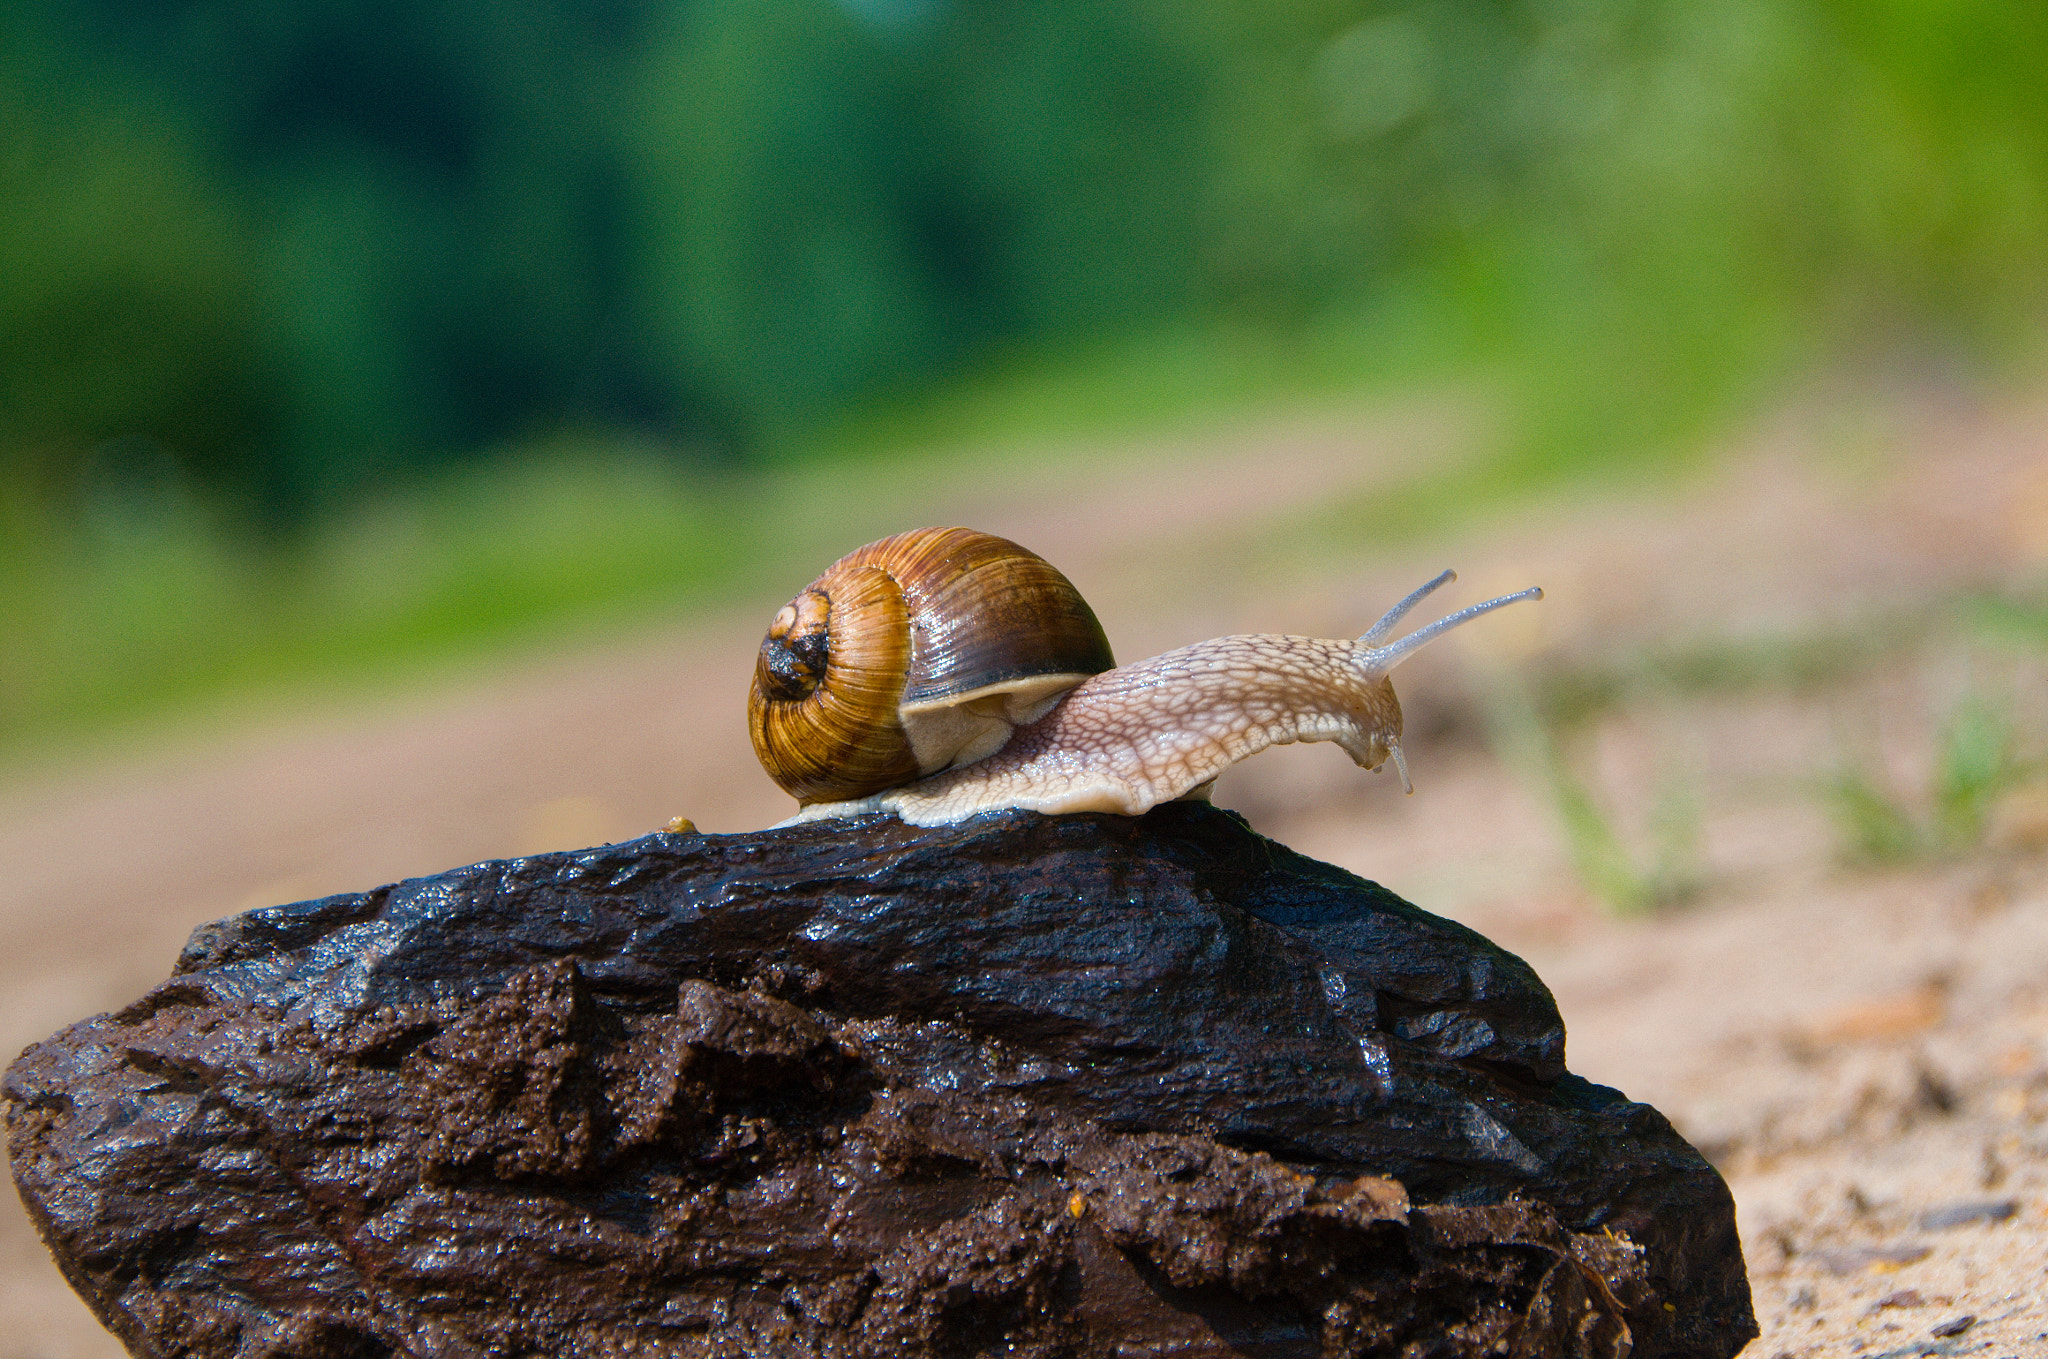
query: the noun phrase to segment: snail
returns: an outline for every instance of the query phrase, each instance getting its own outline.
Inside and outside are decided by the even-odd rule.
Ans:
[[[1203,796],[1223,770],[1271,745],[1329,740],[1370,771],[1391,760],[1413,792],[1400,742],[1403,718],[1388,675],[1402,660],[1455,626],[1516,601],[1543,597],[1535,587],[1470,606],[1394,641],[1393,630],[1428,595],[1457,578],[1448,570],[1411,593],[1356,640],[1258,634],[1215,638],[1117,668],[1098,620],[1066,578],[1036,555],[1004,539],[962,528],[929,528],[885,538],[843,557],[778,613],[762,645],[749,702],[749,726],[762,766],[802,807],[785,825],[827,817],[889,811],[910,824],[934,827],[998,809],[1141,814],[1164,801]]]

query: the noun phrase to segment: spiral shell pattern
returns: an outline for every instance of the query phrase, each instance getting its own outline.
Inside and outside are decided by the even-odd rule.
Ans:
[[[866,796],[994,753],[1017,725],[1037,719],[1066,690],[1115,664],[1101,626],[1079,593],[1052,565],[1009,540],[961,528],[925,528],[892,536],[847,554],[778,612],[762,644],[749,701],[749,726],[758,757],[775,781],[805,805]]]

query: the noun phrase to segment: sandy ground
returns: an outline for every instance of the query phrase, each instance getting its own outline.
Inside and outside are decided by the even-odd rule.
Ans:
[[[1273,837],[1382,881],[1426,908],[1473,924],[1531,960],[1559,996],[1575,1070],[1656,1104],[1723,1169],[1736,1193],[1763,1334],[1749,1356],[2048,1355],[2048,769],[2035,763],[1998,782],[1983,826],[1943,851],[1855,868],[1825,789],[1845,769],[1864,770],[1911,806],[1937,776],[1944,722],[1972,702],[1991,705],[2027,758],[2048,755],[2048,647],[1971,623],[1970,599],[2041,596],[2048,583],[2048,404],[1949,395],[1833,396],[1756,428],[1684,487],[1583,492],[1505,511],[1447,541],[1301,551],[1332,503],[1373,513],[1374,491],[1458,450],[1457,423],[1438,410],[1331,412],[1219,431],[1193,451],[1144,449],[1073,472],[1055,498],[1020,479],[903,508],[903,522],[968,522],[1030,543],[1082,585],[1126,660],[1222,631],[1359,632],[1383,606],[1447,563],[1462,568],[1452,605],[1538,581],[1550,596],[1467,630],[1402,671],[1417,794],[1356,770],[1329,746],[1273,751],[1227,777],[1218,796]],[[568,654],[533,655],[461,684],[163,734],[0,777],[0,1048],[10,1053],[79,1017],[124,1003],[160,978],[193,925],[252,906],[348,890],[490,857],[626,838],[685,813],[709,831],[758,828],[790,808],[754,766],[739,717],[753,650],[766,617],[824,563],[803,561],[779,596],[734,601],[730,613]],[[66,1289],[10,1196],[0,1217],[0,1359],[106,1359],[121,1352]],[[1587,888],[1547,759],[1589,794],[1635,876],[1668,886],[1669,904],[1625,914]],[[1570,724],[1516,726],[1508,694],[1598,693]]]

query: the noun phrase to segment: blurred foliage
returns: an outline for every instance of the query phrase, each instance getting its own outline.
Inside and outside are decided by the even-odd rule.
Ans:
[[[1411,0],[1383,3],[1096,0],[600,0],[22,0],[0,28],[0,106],[11,160],[4,210],[9,470],[39,449],[45,471],[156,457],[281,515],[348,499],[371,477],[564,426],[634,429],[728,457],[800,440],[851,402],[1033,347],[1211,317],[1281,329],[1411,290],[1470,355],[1501,347],[1525,363],[1531,390],[1599,388],[1602,424],[1658,386],[1682,396],[1757,379],[1759,350],[1812,323],[1853,341],[1910,323],[1973,334],[2036,319],[2048,227],[2048,117],[2037,94],[2048,51],[2048,11],[1982,0],[1934,7],[1914,0]],[[1633,376],[1620,391],[1571,377],[1581,370]]]
[[[1957,704],[1936,734],[1931,773],[1922,797],[1910,798],[1893,793],[1884,779],[1865,768],[1848,768],[1837,774],[1827,789],[1848,860],[1857,864],[1882,865],[1957,855],[1979,848],[1998,800],[2027,781],[2032,771],[2022,753],[2011,704],[1972,694]]]
[[[1707,768],[1702,716],[1721,700],[1739,697],[1750,721],[1782,704],[1826,711],[1835,729],[1833,769],[1798,783],[1833,822],[1842,860],[1857,867],[1939,863],[2040,840],[2025,818],[2028,799],[2048,797],[2048,600],[2035,593],[1984,593],[1967,588],[1848,617],[1805,621],[1753,635],[1701,637],[1681,647],[1610,646],[1518,669],[1495,667],[1482,688],[1491,743],[1552,818],[1587,896],[1620,915],[1686,904],[1715,887],[1704,856]],[[1622,788],[1597,757],[1606,738],[1649,750],[1653,769],[1632,789]],[[1748,793],[1772,795],[1771,778],[1739,774]]]
[[[1993,363],[2031,344],[2048,278],[2048,9],[1993,0],[1352,0],[1039,0],[56,0],[15,0],[0,31],[0,725],[45,721],[103,681],[197,667],[395,607],[377,637],[496,626],[494,618],[629,597],[653,576],[745,549],[745,492],[706,492],[732,472],[1041,422],[1143,420],[1206,403],[1417,377],[1483,376],[1520,420],[1504,458],[1444,503],[1668,442],[1831,356],[1930,352]],[[725,545],[591,565],[617,507],[591,503],[620,474]],[[407,496],[427,527],[404,568],[381,539],[336,546]],[[491,593],[516,545],[530,574],[575,584]],[[601,447],[638,450],[578,474],[528,470]],[[409,580],[403,607],[335,581]],[[463,575],[471,604],[418,602]]]
[[[1940,650],[1964,662],[1971,677],[1931,726],[1918,780],[1902,780],[1891,772],[1868,738],[1843,741],[1845,758],[1823,789],[1842,841],[1844,859],[1856,864],[1883,865],[1951,858],[1981,849],[2004,801],[2048,776],[2048,725],[2043,722],[2043,660],[2048,657],[2048,605],[2035,598],[1985,596],[1959,600],[1949,611],[1951,627],[1939,641]]]
[[[1695,769],[1670,765],[1660,770],[1640,825],[1627,830],[1596,793],[1583,751],[1573,752],[1572,727],[1583,725],[1588,709],[1558,710],[1528,679],[1502,671],[1493,675],[1488,688],[1488,722],[1492,743],[1552,813],[1574,872],[1588,894],[1612,913],[1628,915],[1681,905],[1695,897],[1706,883],[1701,861],[1702,810]]]

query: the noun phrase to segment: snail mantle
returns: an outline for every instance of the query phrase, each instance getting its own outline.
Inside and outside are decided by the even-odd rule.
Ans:
[[[1549,993],[1527,965],[1474,933],[1256,835],[1229,813],[1183,801],[1137,817],[996,813],[929,830],[880,816],[727,836],[664,833],[599,849],[495,862],[356,894],[255,911],[196,931],[172,978],[123,1011],[79,1023],[24,1053],[4,1078],[11,1155],[21,1193],[66,1276],[136,1355],[332,1359],[487,1355],[1076,1359],[1394,1355],[1728,1359],[1756,1333],[1729,1193],[1717,1173],[1652,1109],[1565,1071],[1563,1026]]]

